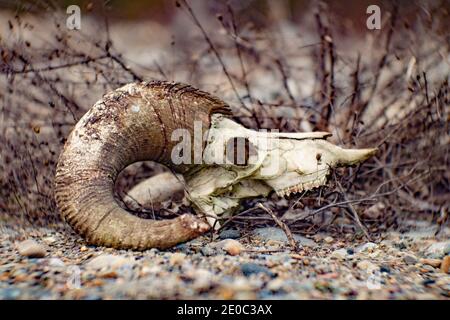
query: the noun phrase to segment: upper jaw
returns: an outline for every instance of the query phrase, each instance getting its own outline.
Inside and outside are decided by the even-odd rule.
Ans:
[[[289,196],[293,194],[311,190],[315,188],[319,187],[325,184],[327,180],[325,175],[316,179],[303,182],[289,186],[275,189],[276,194],[281,197],[285,196]]]

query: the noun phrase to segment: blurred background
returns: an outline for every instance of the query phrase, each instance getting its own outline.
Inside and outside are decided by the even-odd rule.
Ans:
[[[343,225],[357,229],[349,217],[350,208],[337,204],[346,198],[351,198],[366,229],[374,235],[397,225],[408,216],[428,220],[439,225],[446,223],[450,192],[449,171],[449,43],[450,1],[167,1],[4,1],[0,2],[0,108],[0,220],[30,224],[59,225],[60,221],[53,199],[53,177],[58,154],[74,124],[103,94],[128,82],[155,79],[185,82],[219,96],[232,106],[235,120],[251,128],[276,128],[282,131],[328,130],[333,133],[333,142],[349,147],[380,147],[380,154],[360,167],[337,172],[329,188],[308,194],[298,205],[298,198],[288,200],[272,197],[267,201],[281,215],[289,211],[285,218],[295,232],[312,234],[322,229],[341,230]],[[117,194],[120,199],[134,183],[165,169],[151,163],[139,163],[126,169],[117,184]],[[380,7],[380,30],[369,30],[366,23],[370,15],[366,11],[370,4]],[[71,4],[80,7],[80,29],[70,30],[66,23],[70,15],[66,11]],[[248,220],[242,217],[233,223],[248,226]],[[330,205],[329,209],[316,211],[323,205]],[[346,191],[337,188],[336,180]],[[256,223],[271,223],[263,219]],[[254,206],[250,200],[245,206]]]

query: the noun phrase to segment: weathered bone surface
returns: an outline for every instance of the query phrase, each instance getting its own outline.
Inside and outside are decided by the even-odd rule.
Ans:
[[[376,149],[348,150],[334,145],[324,140],[331,135],[325,132],[297,133],[258,132],[247,129],[227,117],[230,113],[228,106],[215,97],[186,85],[160,82],[127,85],[105,96],[80,120],[70,135],[58,162],[56,178],[56,200],[62,214],[72,227],[91,243],[122,248],[144,249],[153,247],[166,248],[195,237],[217,225],[216,220],[237,210],[241,200],[250,197],[267,196],[272,190],[281,196],[312,189],[325,184],[332,167],[349,166],[364,161],[375,153]],[[119,172],[132,162],[151,160],[164,164],[184,176],[187,196],[200,216],[184,215],[176,219],[159,221],[141,219],[125,211],[113,197],[114,182]],[[193,122],[200,119],[204,130],[209,129],[207,139],[203,144],[203,163],[175,165],[171,160],[171,151],[178,142],[170,141],[171,134],[175,129],[186,128],[193,137]],[[243,138],[251,148],[243,164],[234,163],[228,156],[228,142]],[[161,199],[165,198],[174,186],[162,190],[150,189],[145,193],[145,187],[151,185],[144,182],[127,196],[143,202],[157,199],[146,195],[158,193]],[[207,224],[201,216],[206,217]]]
[[[375,153],[377,149],[343,149],[324,140],[331,135],[326,132],[296,133],[258,132],[248,129],[221,115],[213,115],[207,142],[204,152],[204,160],[208,165],[194,167],[184,174],[188,197],[196,208],[207,216],[207,220],[211,226],[220,227],[216,218],[228,216],[238,209],[241,200],[250,197],[266,196],[273,190],[280,196],[288,196],[294,193],[307,191],[325,184],[331,168],[339,166],[351,166],[367,159]],[[249,154],[248,165],[236,165],[226,157],[226,146],[230,140],[239,139],[249,139],[253,147],[253,153]]]
[[[143,207],[146,208],[153,208],[154,205],[168,200],[176,200],[184,196],[184,183],[181,181],[182,177],[177,177],[170,172],[163,172],[144,180],[133,187],[123,199],[127,204],[130,207],[138,209]]]

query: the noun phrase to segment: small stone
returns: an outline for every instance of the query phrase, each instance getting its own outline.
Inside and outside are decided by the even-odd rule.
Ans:
[[[262,240],[267,241],[271,240],[286,243],[288,242],[285,232],[281,229],[276,227],[266,227],[262,228],[258,228],[253,231],[253,234]],[[316,242],[311,239],[295,234],[293,236],[296,241],[303,246],[312,247],[316,246]]]
[[[159,266],[157,265],[154,265],[150,266],[143,266],[139,274],[141,276],[146,276],[150,274],[158,274],[163,269]]]
[[[436,281],[433,279],[426,279],[422,281],[422,283],[424,286],[428,286],[434,284],[435,284]]]
[[[285,253],[276,253],[278,254],[265,255],[266,262],[266,266],[271,267],[282,265],[289,267],[293,262],[294,261],[290,255]]]
[[[408,248],[407,247],[405,243],[404,242],[400,242],[398,243],[394,243],[394,247],[395,247],[400,250],[404,250]]]
[[[173,266],[181,265],[185,260],[186,259],[186,255],[185,254],[180,252],[175,252],[177,253],[173,253],[170,258],[169,263]]]
[[[211,287],[212,284],[213,274],[209,271],[205,269],[199,269],[195,271],[194,276],[193,287],[197,290],[205,290]]]
[[[0,289],[0,299],[3,300],[11,300],[16,299],[20,297],[21,292],[19,289],[13,288],[7,288],[3,289]]]
[[[110,254],[102,254],[98,256],[89,261],[86,265],[87,268],[95,269],[114,268],[118,268],[123,266],[127,264],[134,264],[135,261],[134,258],[127,257],[114,255]]]
[[[182,243],[177,245],[173,248],[176,250],[183,252],[187,252],[189,251],[189,247],[184,243]]]
[[[348,254],[346,249],[342,248],[342,249],[335,250],[331,255],[331,257],[340,260],[345,260],[347,258]]]
[[[314,267],[314,271],[319,274],[321,275],[326,274],[332,272],[332,269],[329,263],[324,263],[317,265]]]
[[[263,266],[253,263],[245,263],[241,265],[241,270],[243,274],[247,277],[248,277],[253,274],[263,273],[266,274],[271,277],[274,277],[275,275],[271,270]]]
[[[374,270],[378,269],[376,265],[371,262],[367,260],[363,260],[357,263],[357,267],[362,270],[368,270],[366,271],[370,272]]]
[[[329,244],[333,242],[334,240],[334,238],[330,236],[328,236],[324,238],[324,241]]]
[[[420,270],[421,272],[426,273],[430,272],[434,272],[436,271],[434,267],[430,265],[423,265],[423,266]]]
[[[223,300],[228,300],[233,299],[234,295],[235,295],[235,291],[233,289],[226,287],[222,287],[217,290],[218,292],[218,296]]]
[[[211,256],[215,254],[216,252],[211,246],[207,245],[203,247],[200,250],[201,254],[204,256]]]
[[[233,290],[234,292],[238,292],[254,290],[257,285],[254,282],[247,278],[242,276],[235,276],[234,279],[227,283],[224,283],[225,287],[226,287]]]
[[[146,251],[149,256],[154,256],[159,254],[160,252],[160,250],[156,248],[151,248],[151,249]]]
[[[47,236],[49,237],[45,237],[43,240],[43,242],[44,242],[49,245],[50,245],[56,242],[57,240],[56,238],[52,236]]]
[[[370,242],[364,244],[359,246],[356,248],[355,249],[356,252],[367,252],[365,251],[372,252],[376,247],[377,249],[378,245],[374,243]]]
[[[48,262],[48,265],[54,267],[65,267],[65,264],[61,259],[57,258],[50,258]]]
[[[429,265],[435,268],[438,268],[441,264],[441,260],[439,259],[420,259],[420,263],[424,264],[425,265]]]
[[[432,258],[441,258],[447,253],[445,253],[450,245],[450,242],[446,241],[448,242],[438,242],[431,245],[426,249],[426,253],[427,257]]]
[[[85,252],[89,250],[88,249],[86,246],[82,246],[80,249],[81,252]]]
[[[380,266],[380,271],[381,273],[385,273],[390,274],[390,272],[391,272],[389,267],[384,265]]]
[[[450,255],[450,243],[448,243],[446,247],[444,249],[444,254],[446,255]]]
[[[97,275],[97,277],[101,278],[110,279],[114,279],[118,277],[118,275],[116,271],[110,270],[104,270],[106,271],[99,272]]]
[[[244,249],[244,248],[241,243],[235,240],[231,239],[225,239],[226,243],[223,244],[223,250],[227,252],[230,255],[235,256],[240,254]]]
[[[450,256],[448,255],[446,256],[445,256],[441,264],[441,272],[446,273],[450,273]]]
[[[376,250],[371,251],[368,255],[370,258],[375,259],[382,257],[385,255],[385,251],[384,250],[380,250],[376,249]]]
[[[26,257],[33,258],[41,258],[45,256],[46,255],[46,251],[44,247],[35,241],[30,239],[31,240],[26,240],[19,243],[17,247],[19,254]]]
[[[413,255],[408,254],[403,257],[403,261],[408,265],[413,265],[417,263],[418,259]]]
[[[279,291],[282,287],[284,283],[284,280],[278,277],[270,281],[267,285],[267,289],[273,291]]]
[[[291,252],[290,257],[296,260],[301,260],[305,257],[304,256],[296,253],[292,253]]]
[[[278,248],[282,246],[283,246],[283,242],[281,241],[270,239],[266,241],[266,246],[274,248]]]
[[[241,237],[241,235],[239,231],[235,229],[226,229],[228,230],[224,230],[219,234],[219,238],[223,240],[224,239],[237,239]]]

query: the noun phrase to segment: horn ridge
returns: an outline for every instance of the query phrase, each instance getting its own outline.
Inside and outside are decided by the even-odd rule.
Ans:
[[[62,217],[71,225],[74,230],[85,237],[91,244],[127,249],[137,249],[142,250],[154,247],[163,249],[194,238],[208,230],[210,226],[200,218],[190,215],[183,215],[171,220],[156,220],[143,219],[133,215],[121,207],[113,195],[115,181],[120,171],[133,162],[148,160],[157,161],[178,172],[183,172],[186,168],[174,166],[171,162],[170,155],[172,148],[177,142],[168,141],[174,129],[185,128],[193,135],[193,121],[200,121],[209,129],[211,113],[232,114],[229,106],[216,97],[188,85],[161,81],[153,81],[126,85],[106,95],[91,108],[80,120],[69,135],[58,161],[55,178],[55,199]]]

